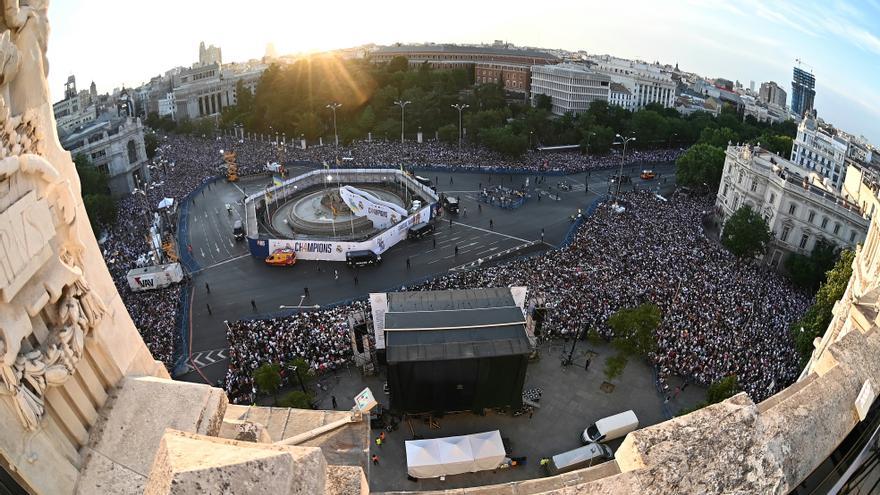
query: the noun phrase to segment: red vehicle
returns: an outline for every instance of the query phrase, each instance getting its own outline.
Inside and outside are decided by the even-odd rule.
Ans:
[[[295,264],[296,260],[296,253],[291,249],[278,249],[265,259],[266,264],[276,266],[290,266]]]

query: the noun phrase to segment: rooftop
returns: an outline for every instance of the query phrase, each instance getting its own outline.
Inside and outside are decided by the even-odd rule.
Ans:
[[[528,57],[547,59],[558,59],[555,55],[543,51],[531,49],[508,48],[491,46],[476,46],[445,44],[434,44],[404,45],[400,45],[382,46],[377,48],[376,52],[381,53],[447,53],[470,54],[489,54],[494,55]]]

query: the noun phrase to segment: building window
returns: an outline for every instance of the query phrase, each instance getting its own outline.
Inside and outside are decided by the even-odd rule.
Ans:
[[[752,183],[751,184],[751,191],[754,192],[757,190],[757,180],[753,179]]]
[[[853,229],[850,234],[849,241],[851,243],[855,243],[856,233]]]
[[[791,203],[789,209],[789,214],[791,215],[795,215],[796,211],[796,205],[793,203]]]
[[[782,231],[781,238],[780,236],[781,241],[786,242],[788,237],[790,233],[790,227],[785,226]]]
[[[772,204],[775,202],[775,193],[771,193],[770,196],[769,203]]]
[[[137,148],[134,140],[130,140],[127,145],[129,163],[132,164],[136,163],[138,160],[137,152]]]
[[[840,228],[840,224],[835,224],[833,231],[833,232],[835,235],[839,234]]]
[[[812,224],[814,220],[815,216],[815,212],[811,211],[810,210],[808,218],[808,222]]]
[[[826,228],[828,223],[828,219],[827,217],[823,217],[821,224],[821,228],[824,229]]]
[[[738,180],[738,184],[741,184],[743,179],[744,173],[745,172],[741,171],[739,173]]]
[[[806,246],[809,239],[809,236],[805,234],[803,234],[799,244],[799,247],[802,249],[806,249]]]
[[[728,192],[728,186],[729,185],[725,184],[723,189],[722,196],[725,198]]]

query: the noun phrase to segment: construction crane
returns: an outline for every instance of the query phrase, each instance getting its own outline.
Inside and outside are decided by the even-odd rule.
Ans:
[[[236,161],[236,153],[233,151],[224,152],[224,160],[226,164],[227,172],[227,180],[230,182],[234,182],[238,181],[238,173]]]
[[[810,65],[802,61],[801,59],[797,58],[795,60],[799,67],[802,65],[808,67],[811,74],[813,71],[813,67]]]

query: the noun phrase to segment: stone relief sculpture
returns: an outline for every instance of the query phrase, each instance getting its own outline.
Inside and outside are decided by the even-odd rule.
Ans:
[[[90,289],[82,271],[84,246],[77,234],[77,217],[74,187],[45,157],[39,109],[48,102],[45,80],[47,65],[45,55],[48,22],[46,16],[47,0],[33,0],[21,5],[17,0],[2,0],[3,18],[0,24],[0,395],[11,401],[24,427],[31,431],[38,430],[45,411],[45,397],[48,387],[62,386],[74,372],[84,354],[86,338],[99,322],[105,311],[103,303]]]

